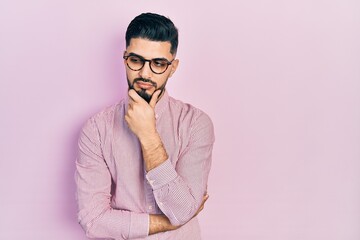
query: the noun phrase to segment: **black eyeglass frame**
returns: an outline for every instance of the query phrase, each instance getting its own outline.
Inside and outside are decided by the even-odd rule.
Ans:
[[[129,55],[123,55],[123,59],[126,60],[126,63],[129,68],[130,69],[134,71],[139,71],[144,67],[146,62],[149,62],[149,66],[152,72],[156,74],[163,74],[165,72],[175,59],[174,57],[174,59],[170,61],[165,58],[158,58],[150,59],[146,59],[143,57],[139,55],[133,53],[129,53]],[[130,67],[127,61],[128,58],[133,56],[136,57],[137,57],[143,62],[142,67],[136,70]],[[151,62],[153,61],[157,61],[158,60],[165,61],[165,62],[167,65],[164,71],[163,71],[159,73],[154,71],[151,66]]]

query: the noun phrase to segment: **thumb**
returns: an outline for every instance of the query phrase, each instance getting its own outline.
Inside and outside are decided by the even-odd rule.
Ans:
[[[161,90],[158,90],[154,92],[150,101],[149,105],[153,108],[155,108],[155,106],[157,102],[159,96],[161,92]]]

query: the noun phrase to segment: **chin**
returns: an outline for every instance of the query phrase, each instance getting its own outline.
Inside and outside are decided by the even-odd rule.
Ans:
[[[137,90],[135,88],[135,90],[138,94],[140,96],[147,102],[149,103],[151,99],[152,95],[152,92],[151,94],[147,92],[147,91],[143,89]]]

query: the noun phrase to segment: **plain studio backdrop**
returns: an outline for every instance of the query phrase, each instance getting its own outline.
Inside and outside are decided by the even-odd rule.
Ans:
[[[215,125],[216,140],[208,190],[210,197],[200,217],[203,238],[207,240],[224,239],[268,240],[360,240],[360,2],[356,0],[325,0],[285,1],[281,0],[178,1],[150,0],[128,1],[100,1],[90,0],[67,1],[53,0],[13,1],[1,0],[0,5],[0,103],[1,108],[0,213],[0,239],[27,239],[78,240],[86,238],[76,219],[74,168],[79,131],[85,120],[102,109],[120,100],[126,93],[127,88],[122,57],[125,48],[124,36],[127,25],[135,16],[143,12],[156,12],[170,17],[179,28],[180,42],[177,57],[181,60],[178,70],[169,81],[167,89],[172,96],[202,109],[210,115]]]

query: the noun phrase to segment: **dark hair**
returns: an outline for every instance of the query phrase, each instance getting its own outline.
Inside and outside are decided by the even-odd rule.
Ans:
[[[153,41],[161,41],[165,42],[168,41],[171,43],[171,47],[170,52],[175,55],[178,45],[178,31],[173,22],[168,18],[161,15],[156,14],[152,13],[142,13],[131,21],[127,29],[126,34],[126,47],[128,47],[132,38],[140,38],[147,39]]]

